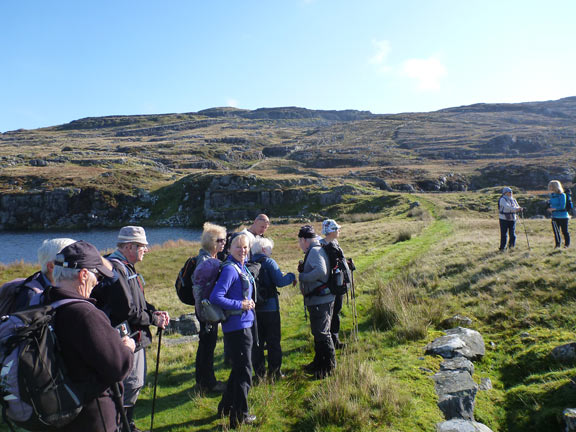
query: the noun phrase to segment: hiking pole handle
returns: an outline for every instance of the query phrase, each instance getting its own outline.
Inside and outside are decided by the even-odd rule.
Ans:
[[[163,330],[162,328],[158,328],[158,346],[156,362],[155,374],[154,385],[153,396],[151,416],[151,421],[150,432],[153,432],[154,418],[157,387],[158,376],[161,345]]]

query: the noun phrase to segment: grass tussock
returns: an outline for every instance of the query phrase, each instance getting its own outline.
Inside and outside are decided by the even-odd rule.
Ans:
[[[394,243],[397,243],[407,241],[411,239],[412,237],[412,232],[411,232],[407,230],[401,230],[397,235],[395,240]]]
[[[419,296],[416,282],[405,275],[388,282],[377,281],[376,296],[372,309],[372,316],[374,324],[377,328],[384,331],[393,330],[398,341],[412,341],[422,339],[427,336],[428,328],[431,324],[440,322],[445,312],[441,301],[432,301]]]
[[[410,398],[402,392],[398,383],[388,375],[380,375],[375,372],[370,362],[361,360],[358,355],[348,354],[342,357],[334,374],[315,390],[309,400],[311,409],[310,419],[313,424],[321,430],[330,425],[340,426],[344,431],[369,430],[369,424],[390,424],[394,418],[406,416],[410,402]]]

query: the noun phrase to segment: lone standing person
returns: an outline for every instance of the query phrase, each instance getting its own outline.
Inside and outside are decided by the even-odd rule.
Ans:
[[[327,284],[329,277],[329,264],[328,257],[320,244],[315,231],[311,225],[305,225],[300,228],[298,235],[299,246],[305,254],[304,261],[298,266],[300,290],[304,297],[304,303],[310,316],[310,325],[314,340],[315,357],[311,363],[305,366],[305,370],[313,374],[317,378],[323,378],[330,374],[335,366],[335,348],[331,337],[330,328],[335,297],[330,291]]]
[[[552,221],[552,225],[555,241],[555,248],[559,248],[561,245],[561,240],[560,230],[564,238],[564,247],[568,248],[570,245],[570,235],[568,229],[568,223],[570,217],[566,208],[567,198],[561,183],[556,180],[551,180],[548,185],[548,190],[550,193],[548,213],[551,213]]]
[[[504,187],[502,190],[502,194],[498,202],[499,212],[500,234],[500,244],[499,251],[505,251],[506,249],[507,237],[509,237],[508,244],[508,249],[510,250],[515,247],[516,236],[515,231],[515,227],[518,216],[516,214],[523,210],[512,196],[513,194],[512,189],[508,187]]]
[[[137,332],[134,337],[136,344],[133,367],[130,373],[124,381],[124,406],[132,430],[123,432],[140,432],[134,422],[134,407],[141,389],[145,385],[146,363],[145,348],[151,344],[152,336],[150,329],[151,324],[163,329],[168,325],[170,319],[168,313],[164,311],[157,311],[154,306],[147,302],[144,295],[144,278],[135,270],[135,265],[143,260],[144,256],[148,251],[146,234],[144,228],[137,226],[126,226],[120,229],[117,241],[117,250],[106,257],[111,262],[117,277],[107,279],[95,289],[94,295],[103,311],[107,313],[113,327],[127,320],[132,333]]]

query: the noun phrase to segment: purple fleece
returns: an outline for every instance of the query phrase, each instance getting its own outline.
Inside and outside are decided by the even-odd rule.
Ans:
[[[225,311],[236,311],[242,309],[242,301],[244,297],[242,290],[242,282],[236,267],[232,265],[224,265],[224,266],[208,300],[213,304],[219,306]],[[222,329],[224,333],[228,333],[246,328],[252,327],[254,319],[254,314],[252,310],[245,311],[240,315],[230,315],[222,324]],[[233,257],[229,256],[227,260],[239,266],[245,274],[249,274],[244,265],[240,265]],[[254,288],[251,282],[247,299],[252,297]]]

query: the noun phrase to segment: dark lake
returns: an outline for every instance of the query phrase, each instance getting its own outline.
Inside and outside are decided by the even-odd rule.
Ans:
[[[26,262],[37,263],[37,250],[45,239],[64,237],[71,238],[77,240],[83,240],[91,243],[101,250],[115,248],[119,229],[96,229],[94,230],[46,231],[34,232],[8,232],[4,231],[0,232],[0,264],[8,264],[17,261],[23,260]],[[161,228],[145,228],[148,242],[152,245],[161,244],[169,240],[176,240],[181,239],[189,241],[199,241],[202,231],[199,229],[177,228],[163,227]]]

